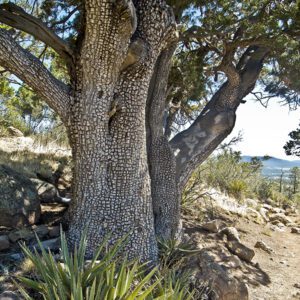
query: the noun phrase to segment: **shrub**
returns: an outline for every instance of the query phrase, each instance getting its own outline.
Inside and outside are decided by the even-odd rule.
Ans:
[[[247,185],[244,181],[239,179],[232,180],[229,184],[227,189],[229,194],[240,200],[241,199],[244,197],[247,190]]]
[[[61,234],[61,251],[62,259],[60,263],[56,261],[50,251],[48,252],[44,249],[38,240],[41,254],[35,249],[33,253],[23,244],[22,249],[26,257],[31,260],[35,268],[36,278],[19,277],[19,281],[25,286],[38,292],[42,295],[43,299],[50,300],[67,300],[72,299],[77,300],[109,300],[122,299],[126,300],[141,299],[164,299],[169,300],[192,299],[192,294],[189,293],[187,287],[181,284],[179,280],[173,281],[173,278],[169,276],[162,278],[157,268],[151,270],[147,269],[145,265],[140,265],[137,261],[131,262],[125,259],[122,260],[118,255],[122,249],[124,243],[124,239],[119,241],[113,246],[108,249],[107,242],[103,242],[99,247],[91,261],[84,260],[87,243],[85,234],[84,233],[78,247],[74,248],[74,253],[70,253],[64,234]],[[23,287],[19,286],[20,291],[26,300],[34,300]]]

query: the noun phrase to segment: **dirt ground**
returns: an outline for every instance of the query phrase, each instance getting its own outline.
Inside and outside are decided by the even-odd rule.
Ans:
[[[236,227],[241,234],[241,239],[244,244],[254,249],[255,242],[259,241],[263,241],[274,251],[271,255],[260,249],[255,249],[255,255],[253,261],[254,264],[258,264],[257,266],[260,271],[261,276],[258,274],[249,274],[250,279],[253,275],[253,282],[249,284],[250,300],[279,300],[300,299],[300,235],[291,233],[290,228],[286,227],[283,232],[275,231],[271,231],[268,226],[259,225],[241,218],[237,223]]]
[[[232,226],[237,229],[242,243],[250,248],[255,250],[255,255],[252,261],[249,263],[242,261],[242,267],[230,270],[236,279],[247,284],[249,295],[249,300],[291,300],[300,299],[300,234],[291,233],[291,227],[284,227],[283,231],[273,231],[269,223],[265,224],[259,224],[252,220],[222,211],[215,212],[214,218],[223,220],[227,226]],[[201,228],[199,221],[190,219],[190,216],[185,216],[184,226],[187,232],[197,244],[199,248],[204,249],[216,253],[227,251],[227,255],[231,255],[225,248],[225,244],[221,237],[216,234],[209,233]],[[273,250],[271,254],[254,247],[257,241],[262,241]],[[299,222],[299,217],[293,220]],[[222,265],[222,256],[219,261]],[[241,300],[237,298],[233,300]]]

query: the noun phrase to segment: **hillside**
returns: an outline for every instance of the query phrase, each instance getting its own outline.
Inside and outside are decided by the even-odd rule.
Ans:
[[[259,159],[261,159],[263,164],[262,175],[268,177],[279,177],[281,173],[282,169],[285,173],[285,177],[289,175],[289,170],[294,167],[300,167],[300,160],[288,160],[280,159],[275,157],[271,157],[267,160],[263,160],[263,156],[258,156]],[[254,156],[242,156],[242,161],[245,162],[250,162],[253,157]]]

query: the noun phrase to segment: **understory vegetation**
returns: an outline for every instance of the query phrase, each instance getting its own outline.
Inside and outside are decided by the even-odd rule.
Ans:
[[[89,300],[141,299],[154,299],[175,300],[204,299],[210,292],[204,284],[196,287],[191,281],[191,276],[183,268],[186,257],[198,253],[186,245],[179,245],[175,242],[160,242],[160,267],[151,268],[146,264],[141,265],[136,261],[130,261],[120,255],[126,238],[120,240],[113,246],[109,247],[107,240],[102,243],[90,261],[85,261],[85,254],[87,245],[86,234],[83,234],[78,246],[74,251],[69,251],[65,236],[61,232],[61,252],[58,256],[46,251],[39,240],[39,249],[32,251],[23,244],[22,249],[27,259],[31,265],[29,274],[17,278],[19,290],[26,300],[38,299],[41,295],[43,299],[52,300],[82,299]]]
[[[221,150],[218,154],[213,155],[203,164],[199,167],[193,175],[185,192],[185,199],[196,191],[201,194],[201,189],[207,186],[218,189],[237,199],[242,202],[246,198],[252,198],[262,200],[270,199],[279,205],[286,205],[291,204],[300,205],[300,192],[299,188],[300,178],[300,169],[297,167],[292,168],[290,171],[282,170],[280,177],[270,178],[262,175],[263,161],[269,159],[267,156],[261,159],[254,156],[250,162],[243,161],[240,152],[234,151],[230,148],[226,148]]]

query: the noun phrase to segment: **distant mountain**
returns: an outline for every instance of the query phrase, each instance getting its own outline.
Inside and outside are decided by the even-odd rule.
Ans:
[[[261,159],[263,164],[262,175],[268,177],[279,177],[282,169],[285,173],[285,177],[289,174],[289,170],[294,167],[300,167],[300,160],[293,160],[295,161],[280,159],[275,157],[271,157],[267,160],[263,160],[264,156],[256,156],[260,159]],[[246,162],[250,162],[252,157],[253,156],[242,156],[242,161]]]

